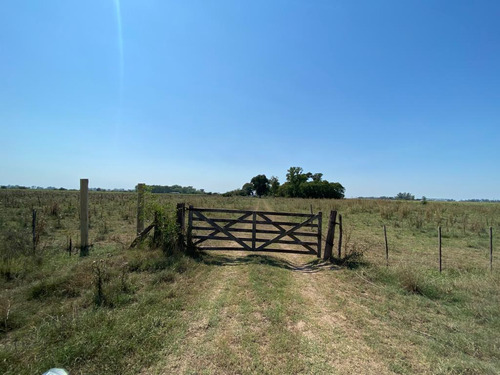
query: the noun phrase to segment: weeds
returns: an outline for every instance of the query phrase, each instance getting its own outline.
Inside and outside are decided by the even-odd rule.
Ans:
[[[106,275],[105,264],[103,260],[98,261],[93,261],[93,271],[94,277],[93,281],[95,289],[94,290],[94,298],[93,298],[95,306],[101,306],[105,304],[106,300],[104,293],[104,282]]]
[[[11,311],[11,300],[7,299],[0,299],[0,318],[1,320],[0,331],[7,332],[10,328],[10,323],[9,319]]]
[[[59,217],[60,215],[61,210],[59,204],[56,202],[52,202],[49,209],[49,213],[50,215],[55,217]]]
[[[51,297],[64,298],[71,298],[76,297],[80,295],[80,291],[72,285],[67,277],[49,277],[38,282],[29,289],[28,296],[29,299],[39,300]]]
[[[331,258],[332,263],[349,269],[353,269],[358,268],[362,266],[367,265],[365,258],[364,259],[365,248],[354,242],[351,246],[345,246],[343,254],[341,258],[335,257]]]

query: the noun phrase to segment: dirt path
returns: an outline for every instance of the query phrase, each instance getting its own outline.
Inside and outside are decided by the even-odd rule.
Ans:
[[[364,342],[362,335],[343,313],[344,309],[341,306],[348,296],[339,279],[337,285],[332,285],[331,273],[336,272],[336,268],[329,262],[322,261],[311,266],[312,258],[308,255],[276,253],[276,257],[281,258],[294,265],[293,278],[293,286],[306,302],[306,308],[304,312],[305,319],[298,322],[292,329],[296,329],[314,347],[322,348],[321,352],[315,353],[316,360],[323,361],[328,364],[333,373],[348,374],[379,374],[392,373],[382,361],[376,361],[377,355]],[[263,200],[262,206],[264,210],[273,211],[267,201]],[[286,245],[278,244],[282,249],[286,249]]]
[[[179,338],[177,346],[168,349],[162,361],[143,371],[144,374],[274,374],[295,373],[336,374],[392,374],[384,360],[367,344],[359,325],[354,323],[347,314],[346,305],[350,286],[335,276],[337,269],[329,263],[319,262],[317,258],[310,255],[280,253],[260,254],[241,252],[220,252],[212,256],[212,263],[206,280],[200,281],[200,288],[205,288],[200,298],[185,309],[186,332],[184,337]],[[267,201],[258,199],[255,209],[273,211]],[[286,245],[279,246],[286,251]]]

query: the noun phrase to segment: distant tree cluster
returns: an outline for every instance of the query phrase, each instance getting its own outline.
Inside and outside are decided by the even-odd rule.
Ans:
[[[487,203],[491,202],[495,203],[500,202],[500,200],[490,199],[469,199],[465,200],[461,200],[461,202],[476,202]],[[452,200],[447,200],[450,201],[454,201]]]
[[[32,190],[58,190],[62,191],[67,190],[69,190],[63,187],[58,188],[51,186],[48,187],[32,186],[31,187],[19,185],[2,185],[1,184],[0,189],[7,189]]]
[[[238,195],[243,196],[250,196],[255,195],[260,197],[265,195],[284,197],[317,198],[329,198],[340,199],[344,198],[345,189],[339,182],[330,182],[322,179],[323,173],[305,173],[301,167],[290,167],[286,176],[286,182],[281,185],[277,177],[273,176],[269,179],[264,174],[253,177],[249,183],[245,183],[242,188],[231,191],[224,194],[226,196]]]
[[[405,192],[401,192],[396,195],[395,199],[400,200],[415,200],[415,196],[410,193]]]
[[[163,193],[186,194],[205,194],[205,193],[204,189],[197,189],[191,186],[184,187],[179,185],[166,186],[160,185],[148,185],[149,188],[152,193]],[[137,190],[137,185],[136,188]]]

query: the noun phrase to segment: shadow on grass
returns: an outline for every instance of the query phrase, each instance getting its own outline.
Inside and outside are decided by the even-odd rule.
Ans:
[[[223,254],[208,254],[204,252],[201,259],[202,262],[208,265],[223,266],[234,266],[246,264],[262,264],[268,266],[280,268],[292,271],[308,273],[313,273],[325,270],[336,270],[340,269],[339,267],[320,259],[316,259],[301,265],[299,265],[284,259],[272,256],[260,254],[238,255],[230,256]]]

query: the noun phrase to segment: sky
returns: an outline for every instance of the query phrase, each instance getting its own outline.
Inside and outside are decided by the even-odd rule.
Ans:
[[[326,180],[343,184],[347,197],[370,196],[391,196],[407,191],[418,197],[464,199],[500,199],[500,1],[424,0],[345,0],[201,1],[133,0],[6,0],[0,5],[0,184],[78,188],[80,178],[88,178],[90,187],[113,188],[132,188],[138,183],[192,186],[214,192],[223,192],[241,187],[255,175],[277,176],[284,183],[287,169],[296,165],[308,172],[321,172]]]

